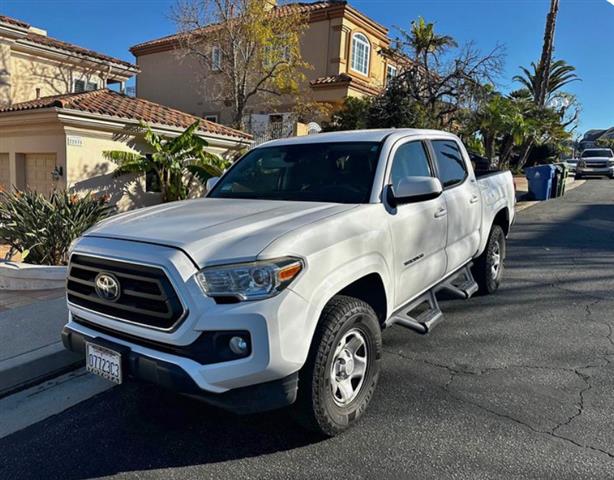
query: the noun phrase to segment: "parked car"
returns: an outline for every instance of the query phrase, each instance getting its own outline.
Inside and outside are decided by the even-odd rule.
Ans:
[[[576,169],[576,178],[581,178],[585,176],[607,176],[610,178],[614,178],[614,152],[608,148],[591,148],[583,151],[579,162]]]
[[[574,174],[576,173],[577,165],[579,161],[579,159],[575,158],[568,158],[570,159],[565,159],[561,162],[564,163],[567,167],[569,172]]]
[[[96,226],[79,239],[71,251],[67,289],[69,318],[62,335],[66,348],[85,356],[87,369],[119,384],[132,377],[156,383],[238,413],[262,411],[293,405],[300,423],[330,436],[342,432],[363,415],[379,379],[383,329],[398,324],[426,335],[443,319],[435,294],[441,288],[461,298],[469,298],[479,289],[484,293],[495,293],[502,279],[507,234],[514,218],[514,190],[510,172],[474,173],[465,147],[455,135],[433,130],[394,129],[319,134],[269,142],[249,151],[220,178],[211,180],[206,198],[161,205],[118,215]]]

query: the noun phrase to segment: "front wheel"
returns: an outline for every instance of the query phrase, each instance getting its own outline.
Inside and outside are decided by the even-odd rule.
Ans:
[[[506,241],[503,229],[498,225],[493,225],[488,240],[485,250],[476,261],[472,269],[473,276],[478,284],[480,293],[485,294],[493,294],[499,287],[503,273],[505,255],[506,253]]]
[[[368,304],[356,298],[344,296],[336,296],[325,306],[313,340],[307,362],[300,372],[298,398],[295,406],[298,420],[303,426],[328,436],[334,436],[346,430],[363,415],[370,401],[378,381],[382,348],[381,331],[376,314]]]

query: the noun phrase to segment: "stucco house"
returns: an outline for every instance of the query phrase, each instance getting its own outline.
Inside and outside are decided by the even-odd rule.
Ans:
[[[384,48],[389,47],[391,42],[386,28],[360,12],[345,1],[333,0],[324,0],[311,3],[292,3],[279,6],[271,2],[271,14],[280,15],[290,11],[298,11],[306,16],[308,25],[300,43],[302,58],[314,68],[304,71],[308,82],[302,86],[302,96],[318,102],[325,102],[334,106],[340,106],[346,97],[376,95],[384,88],[389,78],[397,74],[399,60],[380,52]],[[130,50],[135,56],[139,71],[136,81],[137,96],[227,124],[231,123],[231,111],[221,100],[208,97],[208,92],[215,91],[216,75],[215,64],[211,66],[204,79],[195,72],[202,72],[198,59],[186,55],[182,48],[181,33],[152,40],[133,46]],[[245,125],[264,125],[277,122],[291,115],[293,104],[280,104],[273,108],[266,104],[256,104],[251,106]],[[208,28],[215,28],[212,24],[201,32],[205,37]],[[215,57],[216,62],[225,60]]]
[[[104,150],[143,149],[143,143],[135,128],[142,122],[150,124],[155,131],[170,137],[175,136],[197,120],[195,116],[142,99],[136,99],[122,94],[125,82],[139,70],[135,65],[113,57],[49,37],[46,32],[18,19],[0,16],[0,188],[27,188],[44,193],[60,188],[108,193],[120,210],[157,203],[159,195],[149,186],[146,178],[113,178],[111,173],[115,166],[103,158]],[[250,136],[243,133],[202,119],[199,135],[208,141],[212,152],[221,154],[250,144]],[[107,87],[118,88],[118,93]]]
[[[92,90],[113,86],[123,92],[125,82],[139,71],[136,66],[128,62],[66,42],[48,36],[46,31],[20,20],[0,15],[0,107],[5,107],[13,104],[47,96]]]
[[[150,125],[155,132],[170,137],[176,136],[197,120],[195,116],[145,100],[131,97],[106,89],[46,97],[19,103],[0,109],[0,187],[7,188],[12,186],[48,193],[56,188],[109,194],[111,202],[121,210],[153,204],[159,202],[159,194],[149,187],[146,177],[125,176],[113,179],[114,164],[103,158],[103,150],[128,150],[145,151],[145,146],[137,128],[141,122]],[[250,146],[250,135],[200,118],[201,124],[199,135],[209,143],[210,152],[222,155],[230,151]]]

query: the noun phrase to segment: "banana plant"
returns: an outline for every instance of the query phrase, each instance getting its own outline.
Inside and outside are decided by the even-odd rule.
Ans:
[[[156,134],[149,125],[142,124],[140,128],[147,147],[147,152],[109,151],[103,152],[103,156],[117,165],[113,173],[115,177],[130,174],[146,174],[153,171],[160,181],[161,197],[162,203],[189,198],[190,186],[195,179],[205,184],[208,178],[221,175],[229,165],[229,161],[219,156],[207,152],[208,142],[197,135],[200,122],[196,121],[177,137],[171,138]]]

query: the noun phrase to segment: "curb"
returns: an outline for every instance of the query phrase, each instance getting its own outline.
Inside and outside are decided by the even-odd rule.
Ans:
[[[515,208],[516,213],[520,212],[529,208],[537,204],[543,203],[545,201],[524,201],[522,202],[517,202]],[[565,192],[572,190],[586,183],[586,180],[576,180],[565,186]],[[561,198],[563,197],[558,197]],[[544,200],[547,201],[549,200]]]
[[[84,362],[83,357],[65,349],[60,340],[51,344],[29,352],[24,353],[0,362],[0,398],[1,398],[65,372],[82,366]]]

